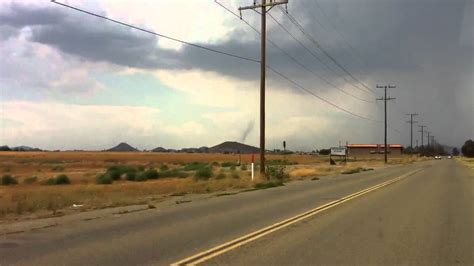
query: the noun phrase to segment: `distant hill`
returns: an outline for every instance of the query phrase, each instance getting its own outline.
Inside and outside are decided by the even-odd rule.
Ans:
[[[105,151],[116,152],[133,152],[138,151],[137,149],[133,147],[126,143],[123,142],[110,149],[109,149]]]
[[[151,150],[153,152],[170,152],[168,150],[162,147],[158,147]]]
[[[0,151],[11,151],[11,150],[8,146],[4,145],[5,146],[0,146]]]
[[[214,153],[259,153],[260,149],[256,147],[237,142],[227,141],[213,147],[209,148],[209,152]]]
[[[19,147],[14,147],[10,149],[13,151],[42,151],[42,150],[38,148],[34,148],[26,146],[17,146]]]
[[[38,148],[34,148],[26,146],[21,146],[9,148],[11,147],[5,145],[4,146],[0,146],[0,151],[42,151],[42,150]]]

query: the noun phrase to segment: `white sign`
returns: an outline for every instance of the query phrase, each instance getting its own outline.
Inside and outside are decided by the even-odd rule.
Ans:
[[[331,150],[331,155],[342,156],[346,156],[346,148],[344,147],[332,147]]]

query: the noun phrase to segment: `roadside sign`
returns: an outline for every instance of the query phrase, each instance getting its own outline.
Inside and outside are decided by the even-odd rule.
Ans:
[[[347,155],[346,150],[346,148],[344,147],[333,147],[332,146],[330,155],[339,156],[345,156]]]

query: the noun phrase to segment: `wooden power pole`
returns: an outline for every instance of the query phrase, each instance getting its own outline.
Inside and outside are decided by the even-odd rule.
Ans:
[[[421,133],[421,146],[423,149],[424,145],[424,128],[426,128],[426,126],[424,125],[420,125],[418,126],[420,129],[420,131],[417,131]]]
[[[384,118],[385,116],[384,123],[384,160],[385,164],[386,164],[388,160],[387,155],[388,151],[387,142],[387,101],[396,99],[397,98],[387,97],[387,88],[396,88],[396,86],[387,85],[383,86],[376,85],[376,88],[380,88],[384,89],[384,97],[382,98],[377,98],[377,100],[383,100],[384,102],[384,114],[385,112]]]
[[[265,93],[266,61],[266,15],[269,10],[274,6],[288,3],[288,0],[284,1],[276,1],[270,0],[268,4],[266,0],[262,0],[261,4],[257,4],[255,0],[252,6],[239,7],[239,11],[251,9],[258,12],[257,9],[261,9],[260,13],[261,15],[261,48],[260,87],[260,173],[265,177]]]
[[[410,152],[413,152],[413,125],[414,123],[418,123],[418,121],[414,121],[414,116],[416,116],[419,114],[415,113],[409,113],[411,114],[406,114],[410,116],[410,121],[407,121],[407,123],[410,123],[410,147],[412,151]]]

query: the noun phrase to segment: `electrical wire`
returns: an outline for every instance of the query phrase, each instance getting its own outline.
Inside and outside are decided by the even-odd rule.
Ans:
[[[332,68],[317,55],[311,51],[308,47],[297,38],[283,25],[277,20],[269,13],[268,14],[273,21],[289,35],[293,39],[299,44],[316,59],[323,64],[323,65],[327,70],[331,71],[337,75],[337,72]],[[367,91],[354,84],[347,79],[343,76],[342,78],[347,82],[356,88],[364,92],[368,92]],[[374,103],[373,100],[372,103]]]
[[[306,37],[320,50],[336,65],[344,72],[357,82],[360,84],[369,91],[373,93],[374,93],[374,90],[369,87],[358,79],[352,74],[341,64],[322,47],[320,43],[313,38],[309,33],[307,33],[303,26],[300,24],[296,18],[284,10],[283,8],[279,7],[281,12],[286,15],[289,19]]]
[[[343,34],[337,29],[335,25],[332,21],[330,17],[320,5],[317,0],[310,0],[311,3],[316,6],[316,8],[320,10],[323,15],[328,21],[330,25],[334,30],[340,38],[353,52],[360,60],[367,68],[368,66],[367,61],[363,59],[363,58],[359,51],[354,48]],[[316,19],[317,22],[321,25],[321,24],[313,15],[312,17]]]
[[[267,38],[266,40],[273,46],[287,56],[295,63],[318,78],[327,84],[335,88],[343,93],[356,99],[362,101],[375,104],[375,101],[371,101],[361,98],[346,91],[329,81],[312,70],[307,67],[294,57],[275,43],[271,39]],[[258,34],[260,35],[262,33],[247,21],[242,18],[237,14],[216,0],[215,0],[215,4],[216,3],[230,13],[239,19],[246,24],[251,28]]]
[[[52,0],[51,2],[83,13],[107,20],[118,24],[151,34],[188,45],[198,48],[224,55],[256,63],[260,63],[260,61],[253,59],[237,55],[232,54],[211,48],[181,40],[173,37],[171,37],[138,27],[130,24],[126,23],[113,19],[88,11],[66,4],[55,2],[57,1]],[[268,65],[266,67],[270,70],[276,74],[289,82],[298,88],[308,93],[318,99],[330,105],[339,110],[351,115],[362,119],[380,123],[382,121],[363,116],[346,109],[316,94],[288,77],[287,76]]]

